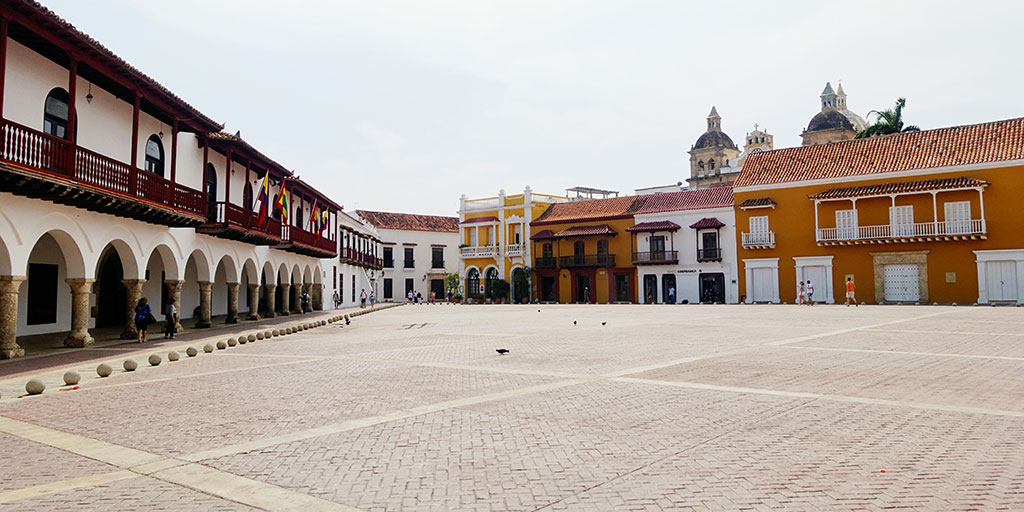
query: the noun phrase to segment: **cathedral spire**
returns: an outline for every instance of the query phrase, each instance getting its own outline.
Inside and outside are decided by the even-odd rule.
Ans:
[[[824,111],[837,108],[837,95],[829,82],[827,82],[825,88],[820,96],[821,100],[821,110]]]
[[[707,131],[721,131],[721,118],[716,109],[714,105],[712,108],[707,118]]]

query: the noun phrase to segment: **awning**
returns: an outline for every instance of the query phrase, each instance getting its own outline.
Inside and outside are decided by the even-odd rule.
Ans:
[[[642,222],[630,227],[625,230],[629,232],[639,232],[676,231],[682,227],[670,221],[652,221],[650,222]]]
[[[695,223],[690,225],[689,227],[695,229],[702,229],[719,228],[725,226],[720,220],[714,217],[708,218],[703,218]]]
[[[461,224],[482,223],[486,223],[499,222],[498,218],[494,216],[490,216],[486,217],[479,217],[465,220],[461,222]]]
[[[601,224],[603,225],[589,226],[573,226],[559,232],[552,237],[556,238],[568,238],[590,236],[613,236],[617,233],[608,224]]]
[[[971,189],[989,186],[989,181],[965,177],[957,177],[916,181],[889,183],[852,187],[834,188],[823,191],[808,197],[812,199],[839,199],[872,196],[884,196],[896,194],[902,194],[940,190]]]
[[[745,200],[736,206],[739,208],[744,209],[749,208],[774,207],[777,203],[769,197],[764,197],[760,198],[754,198]]]

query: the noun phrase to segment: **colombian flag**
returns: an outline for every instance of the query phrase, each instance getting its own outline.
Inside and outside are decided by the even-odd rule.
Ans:
[[[317,200],[315,197],[311,210],[309,222],[311,232],[317,234],[319,231],[319,216],[317,212]]]
[[[281,212],[281,220],[284,225],[289,225],[289,209],[290,204],[284,183],[282,180],[281,191],[275,207],[276,209]]]
[[[259,194],[257,200],[259,203],[259,210],[258,225],[262,226],[267,216],[269,209],[269,169],[265,174],[264,178],[259,190]]]

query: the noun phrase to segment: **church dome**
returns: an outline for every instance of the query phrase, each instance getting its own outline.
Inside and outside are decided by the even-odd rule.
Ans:
[[[820,112],[811,119],[805,132],[812,132],[825,130],[844,129],[844,130],[857,131],[853,124],[844,114],[837,110],[832,109]]]
[[[709,130],[700,136],[693,147],[693,149],[714,148],[720,148],[737,149],[737,147],[728,135],[721,131],[717,130]]]
[[[847,109],[843,109],[839,111],[849,120],[853,126],[855,131],[861,131],[868,127],[868,124],[866,120],[857,114]]]

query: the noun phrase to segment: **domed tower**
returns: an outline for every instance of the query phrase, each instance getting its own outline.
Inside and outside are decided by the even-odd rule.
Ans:
[[[707,129],[697,140],[690,151],[691,176],[687,180],[691,186],[698,187],[710,185],[714,183],[729,182],[735,179],[734,173],[728,173],[728,167],[729,161],[741,153],[728,135],[721,131],[721,119],[714,105],[707,118]],[[726,172],[723,172],[722,168],[726,168]]]
[[[814,145],[851,139],[861,130],[865,128],[867,124],[864,119],[854,113],[847,108],[847,97],[840,84],[838,92],[834,91],[828,82],[820,96],[821,104],[821,111],[813,117],[802,134],[803,145]]]
[[[762,151],[770,151],[774,149],[773,135],[761,129],[755,123],[753,131],[747,133],[742,153],[739,156],[733,166],[741,168],[747,156]]]

